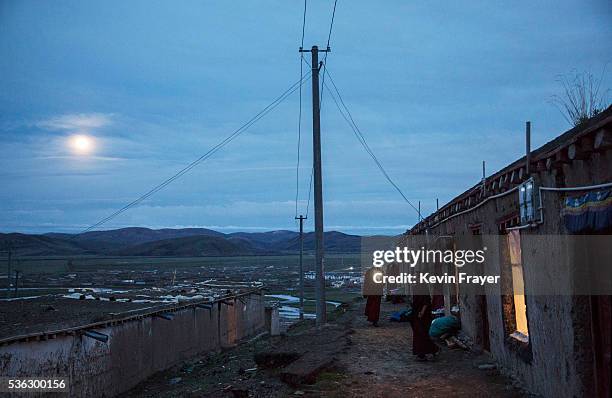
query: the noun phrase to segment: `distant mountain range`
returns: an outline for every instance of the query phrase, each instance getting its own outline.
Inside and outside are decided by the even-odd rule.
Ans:
[[[299,252],[299,232],[283,230],[276,231],[247,233],[249,232],[224,233],[203,228],[167,229],[154,229],[131,227],[105,231],[94,231],[78,234],[52,233],[37,235],[14,233],[0,233],[0,248],[4,248],[9,242],[20,256],[90,255],[145,256],[220,256],[293,254]],[[340,232],[332,231],[325,233],[325,251],[333,253],[358,253],[361,246],[361,236],[345,234]],[[304,233],[304,249],[308,252],[314,251],[314,232]]]

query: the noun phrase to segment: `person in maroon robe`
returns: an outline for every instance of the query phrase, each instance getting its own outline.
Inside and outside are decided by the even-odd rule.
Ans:
[[[374,278],[376,274],[382,274],[382,268],[372,267],[364,274],[363,294],[367,299],[365,309],[365,315],[368,321],[372,323],[373,326],[377,327],[380,315],[380,309],[381,299],[383,292],[383,284],[375,282]]]
[[[444,296],[441,294],[434,294],[432,298],[432,305],[431,307],[434,311],[439,309],[444,308]]]
[[[432,320],[431,307],[431,298],[428,293],[425,291],[420,294],[413,294],[412,301],[412,305],[414,316],[412,320],[413,338],[413,344],[412,348],[413,354],[417,356],[419,360],[426,360],[426,354],[435,354],[439,351],[439,347],[430,339],[429,331]],[[427,290],[422,288],[420,290]]]

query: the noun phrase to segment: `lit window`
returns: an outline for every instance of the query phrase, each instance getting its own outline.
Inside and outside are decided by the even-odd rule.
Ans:
[[[516,330],[511,336],[523,341],[527,342],[529,337],[524,289],[524,285],[523,268],[521,260],[521,253],[520,234],[518,230],[513,230],[508,232],[508,242],[512,272],[512,283]]]

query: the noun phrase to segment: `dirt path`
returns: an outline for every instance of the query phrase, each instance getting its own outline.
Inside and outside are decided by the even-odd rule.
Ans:
[[[372,327],[358,312],[351,323],[354,333],[350,335],[350,350],[341,354],[336,362],[338,379],[336,383],[337,389],[324,391],[320,395],[326,397],[446,397],[519,397],[523,395],[513,387],[510,380],[500,375],[497,370],[479,370],[478,365],[489,362],[487,356],[480,356],[460,350],[443,348],[441,353],[434,361],[422,362],[416,361],[411,354],[412,334],[409,324],[401,323],[382,322],[379,327]],[[381,319],[387,320],[391,312],[397,311],[400,306],[383,303],[381,310]],[[364,307],[360,307],[355,311],[359,311]]]
[[[237,347],[228,351],[199,358],[174,369],[164,372],[145,382],[124,396],[133,397],[276,397],[299,396],[324,397],[502,397],[520,397],[525,395],[513,387],[510,380],[500,375],[497,370],[480,370],[477,365],[488,362],[486,357],[463,351],[444,348],[436,360],[427,362],[416,362],[411,354],[412,334],[408,323],[391,323],[387,321],[391,312],[398,310],[402,306],[383,303],[380,326],[376,328],[369,325],[362,316],[363,303],[357,303],[344,314],[321,330],[303,327],[293,331],[286,337],[260,339]],[[290,386],[282,382],[279,377],[287,368],[259,369],[253,359],[254,353],[271,350],[283,351],[292,350],[326,356],[331,364],[317,374],[316,383]],[[334,344],[326,344],[330,339],[334,339]]]

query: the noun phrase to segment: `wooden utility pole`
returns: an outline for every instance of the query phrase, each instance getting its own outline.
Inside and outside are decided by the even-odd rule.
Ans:
[[[486,187],[486,177],[485,162],[483,159],[482,164],[482,194],[484,198]]]
[[[299,266],[299,273],[300,301],[300,320],[304,319],[304,284],[303,261],[303,222],[308,218],[302,215],[294,218],[300,220],[300,233],[299,237],[300,243]]]
[[[10,298],[11,290],[11,275],[12,255],[12,246],[10,242],[8,244],[8,248],[7,269],[7,295],[6,293],[7,298]]]
[[[15,276],[14,293],[14,297],[18,297],[18,287],[19,277],[21,273],[21,271],[17,270],[15,270]]]
[[[330,52],[329,46],[326,50],[319,50],[317,46],[313,46],[311,50],[312,61],[312,95],[313,117],[313,144],[314,190],[315,232],[315,270],[316,278],[315,282],[316,298],[316,325],[320,326],[326,323],[325,279],[324,268],[324,246],[323,213],[322,178],[321,152],[320,119],[319,71],[321,66],[318,59],[318,52]],[[309,52],[301,47],[299,52]]]
[[[526,125],[526,170],[525,168],[527,178],[529,178],[530,174],[531,152],[531,122],[527,120]]]

